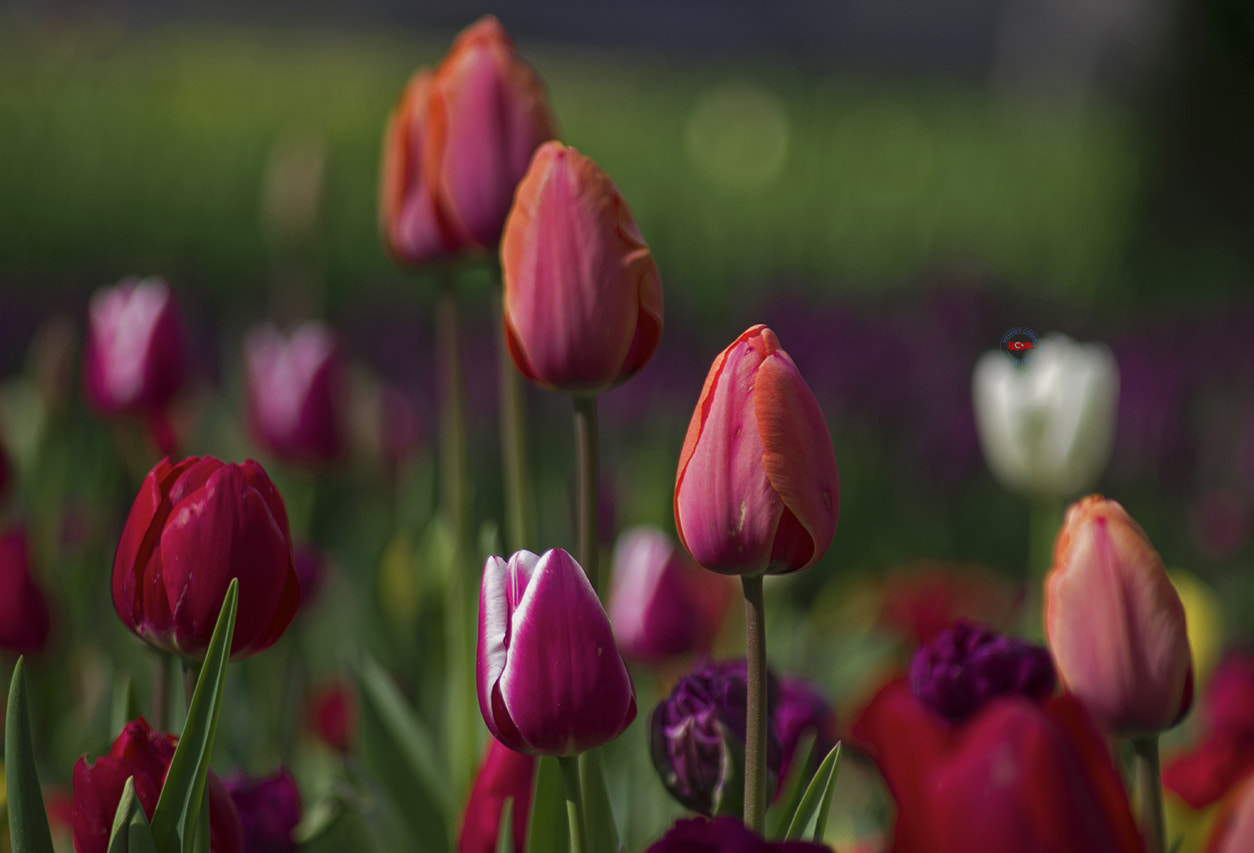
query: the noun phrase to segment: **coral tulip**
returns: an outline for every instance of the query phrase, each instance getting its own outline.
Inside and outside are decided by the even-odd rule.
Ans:
[[[495,556],[488,559],[483,573],[478,624],[477,680],[480,710],[491,733],[506,746],[524,753],[565,756],[581,753],[612,740],[624,731],[636,715],[635,691],[625,663],[617,649],[609,621],[583,569],[567,552],[556,548],[541,556],[520,550],[507,561]]]
[[[457,853],[494,853],[498,848],[498,832],[506,800],[512,800],[512,833],[514,853],[523,853],[525,847],[536,773],[536,757],[511,750],[494,738],[489,738],[486,755],[474,782],[463,814],[461,831],[457,843]]]
[[[1055,546],[1054,564],[1046,580],[1045,629],[1062,683],[1118,734],[1129,736],[1153,734],[1177,724],[1192,705],[1193,673],[1184,609],[1160,558],[1141,529],[1118,503],[1093,495],[1069,507]]]
[[[125,625],[148,644],[197,660],[205,654],[231,578],[239,578],[239,602],[231,653],[236,660],[261,652],[279,639],[294,616],[301,599],[286,511],[281,497],[258,463],[228,464],[211,457],[190,457],[176,464],[164,459],[147,475],[126,521],[114,560],[112,591],[115,608]]]
[[[31,655],[43,649],[49,637],[51,620],[49,606],[43,592],[32,576],[26,530],[14,525],[0,534],[0,648],[20,655]]]
[[[657,267],[631,212],[613,180],[590,159],[554,141],[539,147],[520,185],[502,237],[501,260],[504,283],[504,319],[507,342],[515,365],[528,380],[542,387],[575,393],[595,393],[619,384],[638,372],[654,356],[663,326],[662,292]]]
[[[681,541],[703,567],[726,574],[756,575],[785,573],[809,567],[828,549],[836,527],[839,498],[838,470],[830,435],[815,397],[772,331],[761,325],[750,328],[717,357],[706,379],[681,451],[674,500],[675,518]]]

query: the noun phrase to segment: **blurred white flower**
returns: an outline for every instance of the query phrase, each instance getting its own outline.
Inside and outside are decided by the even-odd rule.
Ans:
[[[976,421],[984,457],[997,479],[1012,490],[1069,499],[1095,484],[1107,464],[1112,446],[1119,389],[1118,365],[1108,348],[1100,344],[1081,345],[1060,334],[1042,337],[1030,362],[1015,366],[998,351],[987,353],[978,360],[973,377],[973,400]]]

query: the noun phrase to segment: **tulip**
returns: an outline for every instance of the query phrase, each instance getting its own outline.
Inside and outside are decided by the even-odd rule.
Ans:
[[[104,415],[127,414],[146,414],[160,410],[173,398],[183,383],[188,349],[183,325],[171,289],[161,278],[128,278],[111,288],[101,288],[90,301],[84,367],[84,382],[87,399],[92,408]]]
[[[1239,652],[1224,657],[1215,670],[1198,705],[1203,726],[1202,740],[1196,746],[1167,763],[1163,772],[1163,784],[1195,809],[1202,809],[1217,802],[1229,792],[1241,777],[1254,770],[1254,657]]]
[[[42,591],[32,575],[29,560],[29,552],[26,532],[21,526],[12,526],[0,535],[0,648],[21,655],[35,654],[44,648],[49,638],[51,620],[49,606]]]
[[[85,756],[76,761],[73,771],[73,798],[72,815],[74,848],[78,853],[105,853],[114,817],[128,777],[133,777],[135,794],[150,821],[153,814],[178,741],[177,735],[155,733],[142,717],[127,724],[114,742],[108,754],[89,764]],[[210,770],[207,781],[211,853],[243,853],[245,848],[240,819],[229,795],[216,775]]]
[[[1224,805],[1216,818],[1206,849],[1206,853],[1246,853],[1254,848],[1254,775],[1249,775]]]
[[[306,727],[321,741],[341,755],[348,755],[351,751],[355,740],[358,709],[357,695],[350,682],[343,680],[332,680],[313,692],[306,705]]]
[[[279,639],[295,615],[300,596],[286,511],[279,493],[256,461],[228,464],[211,457],[190,457],[174,465],[165,458],[145,478],[122,532],[114,562],[112,591],[115,608],[126,627],[153,646],[190,658],[203,659],[231,579],[239,578],[239,605],[231,649],[232,659],[238,660],[263,651]]]
[[[673,508],[681,541],[703,567],[722,573],[751,576],[785,573],[809,567],[827,550],[835,531],[839,499],[838,471],[831,439],[816,399],[772,331],[761,325],[750,328],[716,358],[706,379],[681,452]]]
[[[530,381],[542,387],[573,393],[592,394],[622,383],[643,368],[657,349],[663,323],[662,293],[657,267],[631,212],[613,180],[590,159],[554,141],[539,147],[518,189],[500,246],[504,287],[504,324],[509,351],[518,370]]]
[[[836,746],[836,719],[833,709],[819,686],[803,678],[783,675],[779,680],[778,698],[771,716],[771,731],[780,744],[780,764],[776,794],[782,793],[784,781],[788,779],[793,761],[801,757],[796,754],[802,736],[809,732],[815,736],[810,770],[817,768],[818,763]]]
[[[473,784],[463,816],[461,830],[457,844],[457,853],[494,853],[498,848],[498,832],[506,800],[512,801],[512,833],[514,853],[524,853],[536,771],[536,757],[511,750],[492,737],[488,742],[486,756]]]
[[[523,753],[570,757],[615,739],[637,715],[634,686],[614,641],[611,625],[581,566],[566,552],[557,548],[539,556],[526,550],[515,553],[508,561],[496,556],[488,558],[481,583],[478,627],[477,682],[480,709],[488,729],[505,745]]]
[[[659,528],[643,526],[623,532],[615,547],[608,611],[620,649],[627,658],[655,664],[677,656],[709,651],[730,605],[733,591],[724,578],[705,572]]]
[[[1153,735],[1178,723],[1191,706],[1193,689],[1192,665],[1183,606],[1165,571],[1163,563],[1143,532],[1118,503],[1093,495],[1069,507],[1056,542],[1053,567],[1046,580],[1045,629],[1063,686],[1086,704],[1095,715],[1122,736]]]
[[[295,780],[284,767],[269,776],[255,779],[239,772],[225,780],[224,785],[240,818],[246,853],[294,853],[297,848],[293,835],[301,819],[302,809],[300,792]]]
[[[1063,335],[1048,335],[1039,342],[1032,360],[1022,365],[1011,364],[1000,352],[988,352],[978,361],[973,378],[973,400],[980,441],[990,469],[1006,487],[1021,492],[1068,498],[1093,485],[1105,468],[1112,447],[1119,388],[1118,366],[1109,350],[1101,345],[1079,345]]]
[[[725,816],[713,820],[695,819],[680,819],[663,837],[647,848],[646,853],[811,853],[830,853],[830,848],[821,843],[801,841],[767,841],[746,827],[737,819]]]
[[[310,322],[297,327],[287,337],[272,325],[264,325],[253,330],[245,337],[244,350],[249,426],[256,443],[280,459],[294,464],[317,465],[333,461],[343,453],[345,441],[340,415],[345,406],[345,368],[339,343],[333,331],[321,323]]]
[[[538,145],[557,136],[556,124],[540,77],[517,56],[515,45],[495,17],[485,16],[458,36],[452,48],[434,72],[423,69],[414,75],[390,118],[385,136],[381,196],[381,222],[390,249],[400,263],[419,264],[464,252],[490,250],[497,245],[517,187]]]

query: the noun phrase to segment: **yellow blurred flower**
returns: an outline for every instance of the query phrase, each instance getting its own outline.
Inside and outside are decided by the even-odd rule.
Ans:
[[[1193,658],[1195,685],[1195,695],[1199,694],[1218,661],[1224,645],[1224,631],[1222,611],[1216,593],[1204,580],[1189,572],[1178,569],[1169,571],[1170,578],[1178,593],[1186,613],[1187,635]]]

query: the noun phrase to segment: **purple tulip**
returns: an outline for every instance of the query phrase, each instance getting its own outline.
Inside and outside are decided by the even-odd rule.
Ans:
[[[578,754],[617,738],[636,717],[636,703],[633,683],[616,645],[609,620],[582,568],[566,551],[557,548],[539,556],[526,550],[515,553],[507,562],[498,556],[487,559],[481,584],[478,629],[477,680],[480,708],[487,727],[504,745],[523,753],[562,756]]]
[[[836,718],[829,702],[817,685],[803,678],[783,675],[779,680],[778,700],[771,718],[771,730],[779,741],[781,761],[778,775],[781,783],[787,779],[801,738],[807,732],[814,733],[815,739],[810,767],[816,768],[818,764],[836,744]]]
[[[1019,639],[1000,635],[982,626],[960,621],[937,635],[916,650],[909,667],[910,689],[920,703],[950,723],[961,724],[976,714],[994,698],[1005,696],[1021,696],[1039,704],[1053,695],[1057,683],[1054,669],[1048,650]]]
[[[267,324],[253,330],[245,337],[244,350],[249,427],[256,442],[283,461],[304,465],[317,465],[335,460],[344,450],[344,429],[339,417],[345,406],[345,378],[342,352],[337,337],[330,328],[320,323],[310,322],[299,326],[286,336],[274,326]]]
[[[830,848],[821,843],[801,841],[767,841],[754,833],[733,817],[721,817],[714,820],[696,819],[680,819],[666,834],[647,849],[645,853],[831,853]]]
[[[300,792],[295,780],[286,768],[281,768],[269,777],[251,778],[241,772],[227,778],[223,783],[238,812],[244,833],[244,853],[294,853],[297,847],[293,834],[303,815]]]

